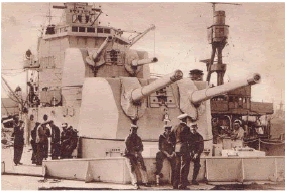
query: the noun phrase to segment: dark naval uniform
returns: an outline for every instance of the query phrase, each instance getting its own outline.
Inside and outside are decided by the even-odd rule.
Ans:
[[[57,125],[52,124],[51,127],[51,132],[52,130],[51,137],[51,147],[52,155],[52,159],[58,159],[60,155],[60,131],[59,127],[55,126]]]
[[[37,152],[37,144],[36,140],[37,134],[37,129],[40,124],[41,123],[36,122],[36,123],[32,131],[31,132],[31,139],[32,137],[31,142],[32,150],[32,154],[31,161],[32,159],[32,164],[36,164],[37,157],[36,159]]]
[[[132,183],[133,185],[137,185],[137,177],[135,172],[135,168],[138,166],[141,173],[142,182],[145,184],[149,184],[148,183],[146,168],[143,158],[141,154],[141,153],[143,150],[143,146],[141,138],[136,134],[129,134],[127,138],[125,140],[126,147],[124,155],[126,158],[128,169],[129,167]]]
[[[169,162],[170,162],[172,171],[172,175],[171,182],[174,180],[175,168],[175,158],[173,157],[168,157],[165,153],[165,152],[171,155],[174,153],[174,144],[169,140],[170,136],[165,133],[164,133],[159,136],[159,152],[157,152],[156,157],[156,170],[155,174],[158,175],[160,175],[163,165],[163,161],[166,157]]]
[[[14,160],[15,165],[21,164],[20,161],[22,156],[24,144],[24,128],[21,128],[22,125],[20,121],[20,124],[15,126],[14,129],[13,135],[14,137],[14,157],[13,162]]]
[[[173,187],[177,189],[177,188],[181,188],[182,189],[187,187],[188,182],[187,180],[189,172],[190,162],[189,148],[188,141],[190,130],[190,128],[183,122],[182,121],[179,125],[175,126],[171,133],[171,139],[172,141],[175,145],[175,154],[176,152],[175,163],[176,163],[174,179],[173,183]]]
[[[42,164],[42,161],[43,159],[48,157],[48,137],[50,136],[50,132],[48,128],[47,129],[46,124],[41,124],[37,131],[39,139],[37,146],[37,164],[40,165]]]
[[[193,174],[192,183],[196,182],[196,179],[198,175],[201,164],[200,166],[200,158],[202,151],[203,153],[204,147],[204,143],[203,138],[197,131],[194,135],[192,132],[190,132],[189,137],[189,143],[190,157],[191,159],[194,163],[194,167]],[[195,158],[193,158],[196,153],[197,155],[197,157]]]

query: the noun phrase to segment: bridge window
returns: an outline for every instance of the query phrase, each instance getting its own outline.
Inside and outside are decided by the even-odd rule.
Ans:
[[[231,95],[229,98],[229,102],[233,102],[233,97]]]
[[[106,33],[110,34],[111,33],[110,29],[104,29],[104,33]]]
[[[97,28],[97,32],[99,33],[103,33],[103,28]]]
[[[85,27],[79,27],[79,32],[85,32]]]
[[[72,27],[72,32],[78,32],[78,27]]]
[[[95,28],[88,27],[87,30],[87,32],[95,33]]]

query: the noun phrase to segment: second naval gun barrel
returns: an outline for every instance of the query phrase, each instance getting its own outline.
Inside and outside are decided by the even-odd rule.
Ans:
[[[112,36],[108,36],[105,40],[101,45],[97,51],[93,53],[92,58],[94,61],[96,60],[98,56],[105,47],[106,49],[106,47],[108,43],[109,42],[114,38]]]
[[[246,79],[234,82],[232,82],[222,85],[215,87],[202,90],[198,90],[193,92],[189,97],[192,103],[195,104],[200,103],[200,102],[211,98],[218,95],[223,94],[236,89],[246,86],[250,85],[254,85],[260,83],[261,78],[260,74],[254,73],[256,74],[254,74]]]
[[[149,95],[154,92],[167,86],[178,80],[182,79],[183,75],[182,71],[180,70],[176,70],[176,71],[170,74],[164,76],[154,81],[150,84],[146,86],[139,88],[136,89],[132,91],[131,97],[134,102],[138,101],[144,97]]]
[[[155,57],[151,58],[149,58],[138,60],[133,60],[131,64],[133,66],[138,66],[151,63],[157,62],[159,60]]]

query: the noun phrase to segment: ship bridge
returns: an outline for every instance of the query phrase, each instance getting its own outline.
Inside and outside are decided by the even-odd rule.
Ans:
[[[111,35],[112,36],[118,39],[118,44],[129,44],[130,42],[122,37],[123,31],[119,29],[116,29],[112,27],[104,26],[99,26],[98,18],[103,12],[98,8],[92,8],[92,5],[88,5],[88,3],[64,3],[64,6],[53,6],[53,8],[60,9],[64,9],[64,12],[62,18],[63,23],[59,25],[51,25],[47,26],[43,39],[47,40],[48,39],[61,37],[68,36],[91,37],[101,37],[105,38]]]
[[[45,34],[43,38],[45,40],[62,37],[69,36],[91,37],[106,38],[111,35],[112,36],[116,38],[118,43],[128,45],[129,43],[130,42],[122,37],[123,32],[121,30],[110,27],[104,26],[97,27],[89,26],[84,26],[70,25],[72,26],[67,25],[65,26],[48,26]]]

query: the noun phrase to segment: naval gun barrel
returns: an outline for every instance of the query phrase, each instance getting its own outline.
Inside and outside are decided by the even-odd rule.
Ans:
[[[178,80],[182,79],[183,75],[182,71],[180,70],[176,70],[176,71],[170,74],[164,76],[154,81],[150,84],[146,86],[133,90],[131,96],[133,102],[134,102],[138,101],[144,97],[149,95],[154,92],[163,88],[169,85]]]
[[[104,48],[106,48],[106,47],[108,43],[109,42],[114,38],[112,36],[108,36],[105,40],[101,45],[97,51],[92,54],[92,59],[95,61]]]
[[[246,79],[234,82],[231,82],[226,84],[211,88],[206,88],[208,89],[194,91],[189,97],[192,103],[195,104],[200,103],[200,102],[211,98],[218,95],[223,94],[236,89],[246,86],[250,85],[254,85],[260,83],[261,79],[261,75],[256,73]]]
[[[151,58],[149,58],[138,60],[133,60],[131,64],[133,66],[140,66],[145,64],[154,63],[158,61],[159,60],[155,57]]]

